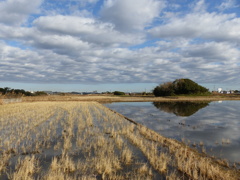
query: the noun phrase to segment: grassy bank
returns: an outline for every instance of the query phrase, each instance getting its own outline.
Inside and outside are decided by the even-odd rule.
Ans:
[[[237,179],[240,175],[239,171],[229,166],[224,162],[216,160],[199,153],[185,145],[175,140],[164,137],[149,129],[115,112],[96,102],[75,102],[69,101],[68,103],[64,102],[39,102],[10,104],[0,106],[0,179],[106,179],[195,179]]]
[[[48,96],[43,96],[27,97],[23,97],[22,100],[24,102],[28,102],[49,101],[87,101],[108,102],[153,102],[180,101],[213,101],[234,100],[240,100],[240,95],[220,95],[200,96],[181,96],[163,97],[143,96],[136,96],[138,97],[130,96],[120,96],[100,95],[85,96],[79,95],[67,95],[63,96],[57,95],[50,95]]]

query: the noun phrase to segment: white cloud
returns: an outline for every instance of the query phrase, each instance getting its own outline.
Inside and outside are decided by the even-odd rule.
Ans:
[[[5,0],[0,2],[0,23],[2,23],[10,25],[19,25],[25,22],[26,21],[28,16],[32,13],[38,13],[38,9],[42,2],[42,0],[35,0],[31,1],[27,0]]]
[[[7,80],[17,81],[40,82],[62,82],[85,83],[90,82],[113,83],[122,82],[120,83],[149,82],[159,83],[160,82],[171,81],[180,77],[188,77],[199,82],[209,82],[214,81],[220,78],[223,82],[229,80],[229,77],[234,77],[231,81],[236,81],[238,77],[239,68],[236,64],[240,56],[238,50],[230,45],[213,43],[202,45],[197,45],[193,46],[186,43],[180,52],[162,51],[162,47],[149,47],[133,51],[125,48],[117,48],[113,47],[104,49],[100,47],[93,48],[90,46],[82,44],[77,41],[75,45],[71,39],[65,39],[65,35],[62,39],[58,37],[56,42],[50,45],[51,37],[45,37],[47,42],[43,45],[49,44],[49,48],[47,47],[35,50],[23,50],[19,48],[13,47],[3,44],[1,46],[3,57],[0,62],[0,66],[5,69],[0,74],[0,76],[6,76]],[[173,43],[166,46],[177,47]],[[209,53],[205,50],[209,49]],[[69,41],[69,43],[63,43]]]
[[[88,4],[94,4],[98,2],[100,0],[52,0],[56,2],[54,3],[58,2],[71,3],[73,3],[78,4],[84,7],[85,6]]]
[[[35,37],[34,41],[30,41],[31,45],[32,45],[39,48],[47,49],[51,49],[52,51],[57,53],[60,54],[76,56],[80,54],[79,50],[83,51],[87,49],[90,49],[90,45],[86,42],[84,42],[79,39],[75,38],[71,36],[67,36],[51,35],[47,35],[39,36],[41,35],[33,37],[34,39]]]
[[[183,54],[189,57],[199,57],[205,59],[209,62],[233,63],[237,63],[240,57],[240,51],[234,46],[230,43],[222,42],[223,43],[211,42],[205,42],[207,43],[197,44],[191,44],[187,47],[184,47],[183,50]]]
[[[54,16],[49,16],[41,17],[35,20],[34,23],[39,29],[43,30],[52,31],[58,33],[69,34],[73,35],[86,34],[91,34],[95,33],[98,35],[105,31],[111,31],[113,30],[113,26],[109,23],[102,23],[95,20],[91,18],[87,18],[76,16],[69,16],[58,15]]]
[[[29,28],[23,27],[14,27],[2,24],[0,24],[0,38],[4,40],[20,40],[22,39],[27,40],[30,33],[31,34],[33,31],[34,30]]]
[[[38,30],[42,32],[56,34],[66,35],[70,35],[80,39],[87,42],[92,43],[101,44],[105,46],[110,45],[122,44],[131,45],[143,42],[144,36],[140,34],[136,35],[129,34],[127,33],[123,34],[115,30],[113,25],[111,23],[107,23],[96,20],[92,18],[81,17],[77,16],[68,16],[59,15],[55,16],[51,16],[41,17],[35,20],[34,23]]]
[[[193,11],[196,12],[200,13],[201,12],[202,13],[206,11],[206,7],[205,0],[200,0],[196,2],[196,4],[194,3],[193,5],[192,3],[193,9]]]
[[[32,80],[38,80],[38,78],[42,76],[42,77],[46,75],[40,73],[41,69],[45,69],[44,64],[42,64],[42,58],[44,58],[37,53],[33,51],[27,50],[22,50],[19,48],[8,46],[3,43],[0,43],[0,50],[1,48],[0,54],[2,54],[0,63],[1,71],[1,76],[4,77],[3,80],[8,81],[23,81],[27,79]]]
[[[33,9],[24,8],[16,12],[23,15],[16,19],[9,19],[0,24],[0,59],[0,77],[6,77],[7,81],[32,82],[40,82],[87,83],[91,82],[108,83],[125,83],[144,82],[157,83],[169,81],[182,77],[204,82],[225,81],[238,82],[240,52],[239,48],[240,40],[240,18],[235,14],[229,14],[213,12],[207,12],[206,3],[200,0],[196,9],[187,14],[178,13],[181,9],[181,5],[175,3],[173,11],[163,12],[164,2],[155,0],[130,0],[105,0],[99,13],[100,17],[84,15],[84,13],[67,13],[51,15],[47,14],[35,18],[28,27],[15,26],[27,21],[28,15],[35,12],[40,2],[30,4]],[[0,14],[12,14],[15,7],[8,1],[1,1],[0,7],[11,7],[10,9],[4,10]],[[161,12],[166,15],[156,20]],[[79,3],[86,3],[86,1],[75,1]],[[69,2],[62,0],[63,4]],[[168,10],[173,9],[172,4]],[[97,1],[92,1],[91,6]],[[85,9],[88,13],[91,9]],[[21,3],[28,3],[22,0]],[[149,29],[147,33],[146,27]]]
[[[182,17],[174,17],[170,19],[167,23],[154,28],[149,30],[149,31],[153,36],[161,38],[172,38],[176,37],[193,38],[201,38],[218,41],[227,41],[240,43],[240,18],[238,18],[233,14],[228,14],[206,13],[192,13]]]
[[[154,18],[158,17],[161,11],[165,6],[164,2],[163,1],[151,0],[105,0],[104,6],[102,7],[101,14],[102,19],[103,19],[112,23],[115,24],[116,28],[122,31],[141,30],[152,22]]]
[[[237,7],[236,2],[235,0],[226,0],[224,1],[220,4],[218,8],[222,11],[232,8]]]

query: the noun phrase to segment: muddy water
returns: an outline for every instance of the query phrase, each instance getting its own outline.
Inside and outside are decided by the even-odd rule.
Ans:
[[[143,124],[164,136],[183,141],[191,146],[196,148],[200,151],[205,151],[206,153],[219,158],[226,159],[232,162],[240,163],[240,113],[239,109],[240,105],[240,101],[220,101],[218,102],[192,103],[188,102],[177,102],[173,103],[159,102],[155,103],[149,102],[118,103],[104,104],[108,107],[130,118],[139,123]]]

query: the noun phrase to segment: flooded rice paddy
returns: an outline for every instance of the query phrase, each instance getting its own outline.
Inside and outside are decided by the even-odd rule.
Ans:
[[[24,103],[12,104],[0,106],[0,179],[24,179],[28,180],[33,179],[44,179],[48,180],[71,179],[89,180],[96,179],[164,179],[169,176],[178,176],[178,172],[173,172],[174,169],[171,161],[171,155],[166,153],[167,149],[162,147],[160,143],[147,139],[141,131],[141,127],[128,121],[123,117],[115,113],[98,103],[90,102],[41,102],[39,103]],[[143,133],[147,133],[146,128]],[[173,168],[168,170],[168,166]],[[181,176],[185,176],[183,172]]]
[[[120,103],[104,104],[108,107],[132,119],[137,122],[142,124],[164,136],[176,139],[182,141],[199,150],[219,158],[226,159],[233,163],[236,162],[239,167],[240,159],[240,113],[239,109],[240,105],[240,101],[218,101],[214,102],[195,103],[191,102],[142,102]]]
[[[71,102],[42,102],[9,104],[0,106],[0,179],[27,180],[37,179],[50,180],[73,180],[77,179],[82,180],[92,180],[111,179],[115,180],[128,179],[144,180],[149,179],[175,179],[215,179],[213,180],[226,179],[233,180],[238,179],[240,172],[224,161],[217,161],[202,154],[175,140],[162,136],[156,132],[140,124],[128,120],[123,116],[115,112],[96,102]],[[142,123],[148,120],[152,128],[158,130],[160,126],[164,130],[171,132],[167,125],[170,122],[177,124],[175,128],[176,129],[189,122],[187,119],[174,120],[174,116],[165,119],[166,123],[155,122],[161,105],[148,103],[126,104],[118,104],[119,105],[128,109],[129,116],[132,114],[134,119],[141,121],[137,117],[147,118]],[[199,128],[197,123],[192,123],[189,127],[196,126],[195,131]],[[176,133],[172,132],[172,137],[177,137]],[[164,104],[164,110],[168,109]],[[159,119],[164,116],[158,116]],[[117,104],[107,105],[114,106]],[[230,145],[234,142],[231,140]],[[179,111],[176,113],[183,113]]]

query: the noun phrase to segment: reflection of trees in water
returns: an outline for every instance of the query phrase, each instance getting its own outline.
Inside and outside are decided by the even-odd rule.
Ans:
[[[209,105],[209,102],[153,102],[154,106],[159,109],[165,112],[169,113],[173,113],[178,116],[190,116],[197,112],[198,110],[203,108]]]

